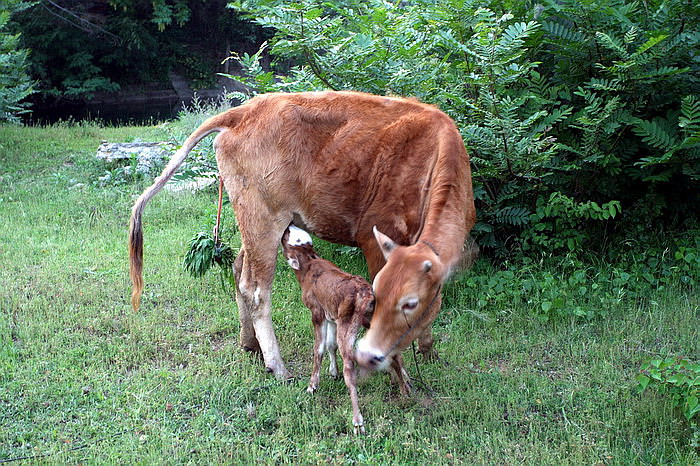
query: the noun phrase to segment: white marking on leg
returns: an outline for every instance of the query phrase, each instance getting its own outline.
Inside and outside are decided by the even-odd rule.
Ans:
[[[331,321],[327,320],[323,323],[327,330],[325,336],[325,345],[329,353],[329,362],[330,360],[329,372],[331,376],[336,377],[338,376],[337,364],[336,359],[337,339],[337,327],[335,323]]]
[[[326,344],[327,348],[337,348],[336,332],[337,328],[335,323],[329,320],[325,320],[324,324],[326,328],[325,339]]]
[[[259,306],[260,302],[260,294],[261,290],[260,287],[257,287],[254,293],[254,302],[256,306]]]
[[[321,340],[319,344],[318,353],[319,355],[323,355],[325,351],[326,340],[327,330],[327,322],[329,321],[324,320],[324,321],[321,325]]]
[[[287,241],[290,246],[300,246],[305,244],[312,245],[312,240],[310,235],[305,231],[293,225],[289,225],[290,234]]]

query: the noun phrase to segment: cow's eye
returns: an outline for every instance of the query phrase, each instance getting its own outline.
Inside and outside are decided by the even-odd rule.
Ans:
[[[418,305],[418,299],[416,298],[409,298],[405,300],[401,306],[401,310],[404,311],[412,311],[416,309]]]

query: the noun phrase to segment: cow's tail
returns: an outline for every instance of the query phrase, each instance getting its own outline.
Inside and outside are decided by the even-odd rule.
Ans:
[[[144,285],[142,276],[143,258],[142,214],[145,207],[152,197],[156,195],[172,177],[198,142],[213,132],[220,132],[233,127],[239,122],[245,111],[245,107],[236,107],[207,120],[190,135],[186,140],[151,186],[144,191],[133,206],[130,222],[129,238],[130,275],[132,283],[132,290],[131,303],[134,310],[138,310]]]

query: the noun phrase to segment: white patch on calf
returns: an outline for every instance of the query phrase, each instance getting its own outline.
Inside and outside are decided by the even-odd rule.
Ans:
[[[325,320],[323,325],[325,326],[325,345],[327,349],[337,347],[336,332],[336,325],[333,321]]]
[[[318,350],[318,354],[322,356],[324,354],[327,335],[327,320],[323,320],[325,321],[321,324],[321,338],[319,344]]]
[[[260,287],[257,287],[254,293],[254,302],[257,307],[260,303],[260,294],[261,290]]]
[[[290,233],[288,239],[288,245],[293,246],[300,246],[306,244],[312,245],[312,240],[310,235],[305,231],[293,225],[290,225],[289,228]]]

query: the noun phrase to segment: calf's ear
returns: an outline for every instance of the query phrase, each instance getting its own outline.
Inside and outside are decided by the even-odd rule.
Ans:
[[[397,247],[397,244],[390,238],[386,235],[382,233],[374,225],[373,231],[375,238],[382,253],[386,261],[387,260],[392,251]]]
[[[291,267],[295,270],[300,270],[300,265],[297,259],[295,258],[288,258],[287,261],[290,266]]]

